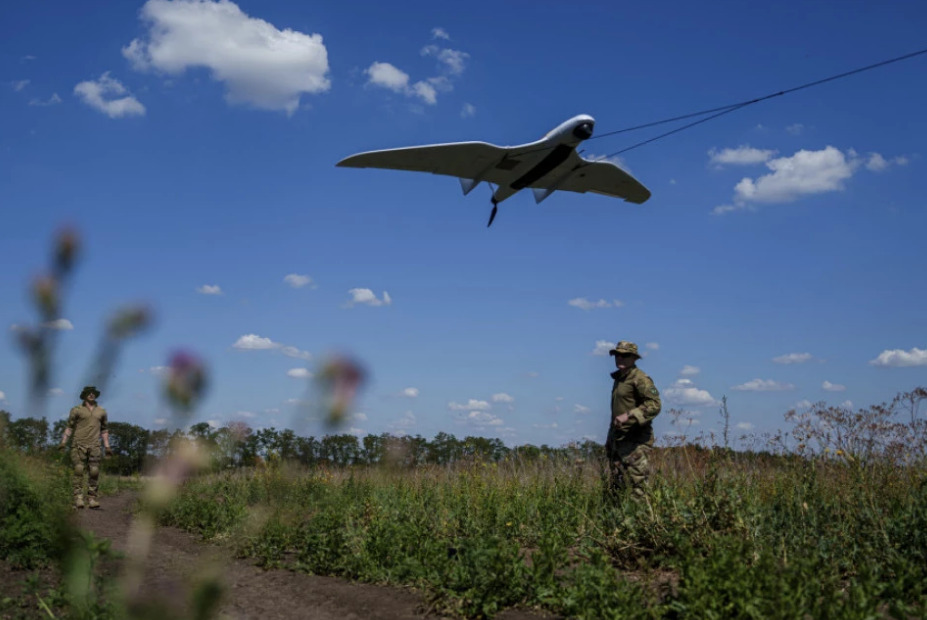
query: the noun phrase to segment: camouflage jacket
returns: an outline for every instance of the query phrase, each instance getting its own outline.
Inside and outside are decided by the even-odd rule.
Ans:
[[[610,374],[614,380],[611,396],[611,407],[612,423],[615,427],[615,418],[622,414],[628,414],[628,422],[615,428],[630,439],[633,434],[644,440],[648,439],[653,435],[651,422],[659,413],[661,409],[661,402],[659,393],[652,380],[648,375],[638,368],[634,367],[624,372],[616,371]]]
[[[73,445],[78,445],[86,447],[99,446],[101,434],[107,431],[107,413],[105,409],[98,405],[91,409],[84,405],[71,408],[68,419],[68,428],[72,429]]]

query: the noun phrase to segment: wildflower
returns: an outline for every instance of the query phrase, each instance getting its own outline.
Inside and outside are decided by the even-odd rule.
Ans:
[[[184,352],[178,352],[173,355],[170,362],[165,389],[166,396],[170,403],[178,409],[186,412],[193,409],[205,390],[207,383],[207,379],[205,367],[201,361],[194,355]]]

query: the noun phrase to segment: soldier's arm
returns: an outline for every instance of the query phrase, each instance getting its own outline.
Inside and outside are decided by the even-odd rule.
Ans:
[[[64,447],[67,443],[73,431],[74,426],[76,421],[75,412],[73,408],[69,413],[68,422],[63,434],[60,444],[60,447]]]
[[[104,446],[108,451],[110,449],[108,428],[107,425],[108,415],[104,409],[101,419],[101,436],[103,440]]]
[[[637,424],[642,425],[651,421],[657,416],[661,409],[661,402],[659,393],[652,380],[648,377],[641,377],[635,384],[635,388],[642,402],[628,413],[630,419],[633,419]]]

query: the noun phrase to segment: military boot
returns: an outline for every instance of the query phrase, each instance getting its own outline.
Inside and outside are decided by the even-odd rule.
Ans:
[[[97,502],[95,497],[90,497],[87,506],[91,509],[98,509],[102,506]]]
[[[78,509],[82,509],[85,507],[82,495],[75,495],[74,500],[74,508]]]

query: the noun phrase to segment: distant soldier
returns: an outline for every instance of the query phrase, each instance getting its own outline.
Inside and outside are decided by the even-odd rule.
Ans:
[[[80,509],[85,507],[83,496],[85,467],[88,474],[87,506],[92,509],[98,509],[101,505],[97,502],[99,470],[101,455],[100,441],[101,437],[108,457],[112,455],[107,427],[107,411],[96,403],[101,392],[94,386],[85,386],[80,394],[81,405],[72,408],[69,413],[68,422],[59,447],[64,450],[69,439],[73,436],[71,452],[71,460],[74,466],[73,481],[74,507]]]
[[[614,381],[611,394],[611,421],[605,446],[609,467],[609,478],[608,489],[610,493],[630,488],[635,497],[643,497],[650,472],[649,454],[654,443],[652,421],[662,409],[659,393],[651,378],[636,366],[636,361],[640,358],[637,345],[628,341],[621,341],[609,352],[615,359],[616,371],[610,374]]]

